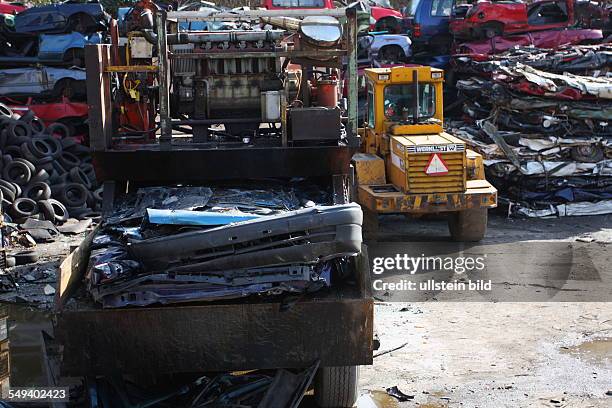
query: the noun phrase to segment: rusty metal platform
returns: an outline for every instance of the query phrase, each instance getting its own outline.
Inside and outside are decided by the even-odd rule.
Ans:
[[[294,368],[310,366],[318,358],[323,366],[364,365],[372,364],[373,338],[373,304],[366,247],[353,264],[357,272],[357,283],[348,284],[295,299],[265,301],[241,300],[212,304],[204,303],[140,308],[102,309],[90,301],[73,298],[80,289],[87,258],[89,242],[85,240],[61,265],[61,276],[58,283],[57,312],[55,330],[56,337],[63,346],[62,376],[105,375],[117,373],[151,374],[238,370],[262,368]]]

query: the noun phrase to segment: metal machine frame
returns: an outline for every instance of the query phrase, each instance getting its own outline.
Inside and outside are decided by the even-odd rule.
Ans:
[[[161,12],[157,14],[157,45],[160,55],[168,54],[168,58],[160,58],[157,67],[145,66],[112,66],[109,45],[87,46],[86,51],[86,64],[88,75],[88,101],[90,108],[90,139],[96,173],[101,181],[172,182],[199,182],[206,180],[277,177],[341,176],[346,179],[349,172],[351,155],[360,147],[360,138],[357,132],[357,65],[356,52],[357,30],[357,10],[349,8],[328,10],[253,10],[209,15],[199,12]],[[173,120],[170,116],[170,59],[185,58],[180,54],[173,54],[168,50],[167,21],[196,21],[251,20],[264,17],[328,16],[346,18],[344,33],[344,47],[336,49],[276,52],[272,55],[294,58],[334,57],[345,56],[347,63],[346,83],[348,92],[347,144],[339,146],[288,146],[285,134],[282,139],[282,145],[278,147],[245,147],[219,148],[211,143],[186,143],[173,136],[172,127],[178,125],[208,125],[220,122],[216,120]],[[157,70],[159,81],[159,104],[160,130],[159,143],[113,145],[113,115],[110,91],[110,72],[149,72]],[[199,58],[216,58],[214,53],[198,55]],[[234,58],[247,57],[247,53],[237,52]],[[240,166],[229,166],[228,163],[240,163]],[[240,124],[240,118],[233,120]]]

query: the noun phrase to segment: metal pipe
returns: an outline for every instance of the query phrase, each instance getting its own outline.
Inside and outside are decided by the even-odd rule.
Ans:
[[[418,74],[417,70],[413,70],[412,81],[413,79],[413,92],[414,96],[413,101],[413,124],[417,124],[418,122],[419,112],[418,113],[419,107],[419,93]]]
[[[357,10],[354,8],[346,8],[347,24],[347,28],[346,32],[348,53],[347,79],[348,111],[347,133],[349,145],[357,148],[360,144],[360,138],[358,135],[358,87],[357,54]]]
[[[166,13],[161,11],[156,14],[157,32],[157,44],[159,65],[158,69],[160,122],[161,131],[160,138],[160,145],[166,147],[170,146],[172,138],[172,126],[170,116],[170,97],[169,93],[170,83],[170,74],[168,52],[166,32]]]
[[[230,124],[253,123],[261,123],[261,118],[258,117],[254,118],[231,118],[221,119],[223,118],[215,119],[198,119],[176,120],[172,121],[172,126],[179,125],[202,125],[225,124]]]

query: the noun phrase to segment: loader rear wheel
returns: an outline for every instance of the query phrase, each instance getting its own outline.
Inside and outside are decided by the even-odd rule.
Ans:
[[[359,366],[338,366],[336,367],[323,367],[319,368],[314,381],[314,389],[315,401],[320,408],[346,408],[353,407],[358,395]]]
[[[488,212],[487,208],[481,209],[473,209],[454,212],[449,214],[448,221],[449,229],[452,240],[457,241],[474,242],[482,240],[486,233],[487,228]]]

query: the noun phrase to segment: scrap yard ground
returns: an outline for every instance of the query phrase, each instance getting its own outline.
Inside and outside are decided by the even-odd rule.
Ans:
[[[363,394],[358,407],[500,407],[504,406],[523,407],[609,407],[612,400],[606,393],[612,391],[612,304],[605,302],[557,302],[553,300],[546,302],[422,302],[418,303],[376,302],[375,319],[381,344],[379,352],[407,344],[398,350],[374,358],[374,366],[362,367],[360,387]],[[490,218],[488,234],[483,244],[500,244],[502,248],[511,249],[516,242],[539,241],[577,243],[589,249],[591,265],[584,265],[585,259],[575,259],[576,279],[582,279],[579,272],[595,267],[601,283],[612,280],[609,245],[612,240],[612,218],[608,216],[557,219],[513,220],[497,215]],[[445,221],[431,221],[408,224],[393,215],[381,219],[381,239],[403,243],[410,249],[410,241],[440,240],[446,226]],[[394,386],[415,399],[400,403],[385,395],[385,389]],[[520,261],[515,254],[506,261]],[[375,403],[365,397],[370,392]],[[543,289],[533,286],[532,291]]]

